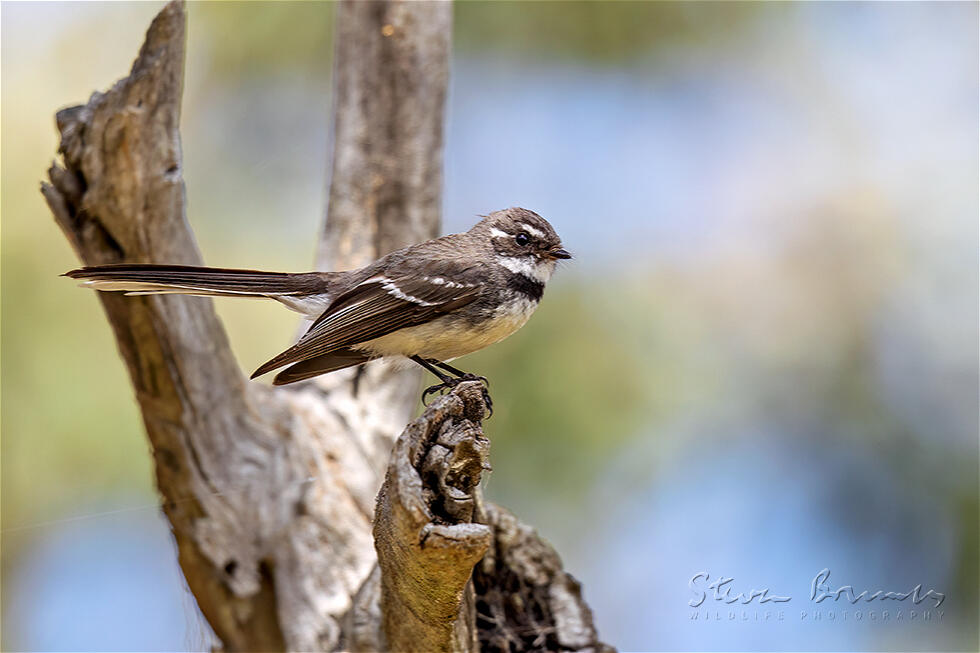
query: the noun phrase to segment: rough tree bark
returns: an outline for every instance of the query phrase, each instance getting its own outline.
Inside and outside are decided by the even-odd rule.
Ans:
[[[602,650],[576,582],[564,572],[555,551],[503,509],[483,502],[478,485],[489,451],[480,426],[484,408],[478,387],[468,383],[436,401],[395,440],[416,406],[419,375],[376,364],[281,389],[248,382],[236,363],[210,299],[169,296],[135,297],[98,294],[127,365],[153,451],[158,486],[176,539],[180,564],[199,605],[225,650]],[[447,85],[451,6],[443,3],[348,2],[337,5],[332,175],[328,214],[316,265],[336,269],[358,266],[394,249],[438,233],[443,107]],[[56,219],[84,263],[152,262],[203,264],[185,216],[179,129],[185,34],[184,5],[172,1],[155,18],[130,73],[105,93],[94,93],[87,104],[58,111],[62,164],[53,164],[41,189]]]

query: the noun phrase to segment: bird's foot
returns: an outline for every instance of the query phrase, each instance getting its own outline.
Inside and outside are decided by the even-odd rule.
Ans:
[[[466,381],[478,381],[482,383],[484,387],[484,393],[488,392],[489,388],[489,382],[487,378],[483,376],[476,375],[471,373],[466,373],[457,379],[459,382]]]
[[[422,394],[422,399],[423,405],[428,405],[426,399],[433,394],[442,394],[453,389],[462,382],[471,381],[477,381],[481,382],[482,399],[487,409],[487,418],[491,417],[493,413],[492,399],[489,393],[489,382],[485,377],[467,373],[459,377],[447,379],[441,383],[427,387]]]

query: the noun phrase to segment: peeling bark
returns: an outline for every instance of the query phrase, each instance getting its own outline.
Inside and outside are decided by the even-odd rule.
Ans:
[[[575,650],[600,648],[587,606],[552,550],[502,508],[483,506],[478,484],[489,453],[480,425],[484,407],[478,388],[466,383],[435,402],[395,440],[417,405],[419,374],[377,363],[282,389],[248,382],[235,360],[210,299],[175,296],[130,297],[98,293],[130,375],[153,452],[157,481],[175,537],[181,568],[201,608],[225,650]],[[438,233],[442,130],[451,23],[449,3],[347,2],[338,5],[333,161],[328,214],[317,265],[337,269],[361,265],[397,247],[429,238]],[[172,1],[155,18],[129,75],[104,93],[93,93],[87,104],[58,111],[62,164],[53,164],[41,189],[55,218],[84,264],[150,262],[201,265],[202,259],[185,216],[179,128],[185,33],[184,5]]]

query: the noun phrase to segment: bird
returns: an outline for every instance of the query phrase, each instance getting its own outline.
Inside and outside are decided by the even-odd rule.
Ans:
[[[481,380],[484,384],[484,397],[492,414],[487,378],[461,371],[448,363],[502,340],[522,327],[537,308],[558,261],[573,258],[550,223],[532,210],[514,207],[484,215],[469,231],[443,236],[391,252],[363,268],[345,271],[292,273],[163,264],[110,264],[73,269],[62,276],[82,281],[81,285],[100,291],[119,291],[129,295],[182,294],[204,296],[271,298],[313,320],[297,342],[255,369],[250,379],[278,369],[273,385],[286,385],[377,359],[411,360],[437,377],[441,383],[425,388],[422,398],[454,387],[463,380]]]

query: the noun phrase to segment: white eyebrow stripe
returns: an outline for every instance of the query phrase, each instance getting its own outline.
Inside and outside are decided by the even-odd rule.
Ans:
[[[495,227],[491,227],[490,232],[493,237],[499,237],[510,238],[514,236]]]
[[[534,236],[540,238],[544,238],[545,234],[540,230],[525,223],[520,223],[523,228],[529,233]]]

